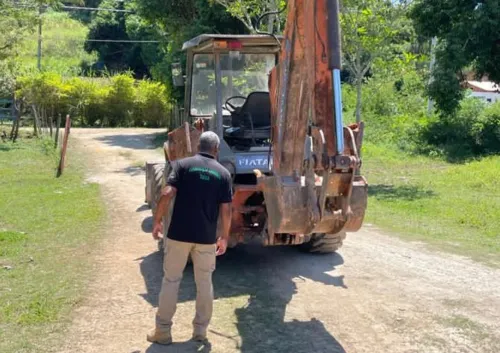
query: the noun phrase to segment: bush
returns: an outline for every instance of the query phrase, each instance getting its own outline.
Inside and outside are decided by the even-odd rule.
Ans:
[[[145,81],[141,81],[137,87],[137,91],[134,114],[134,125],[137,126],[153,127],[157,126],[161,126],[165,119],[165,117],[170,110],[171,106],[165,98],[167,96],[166,87],[158,82]]]
[[[422,143],[421,148],[423,152],[435,151],[434,153],[446,154],[450,159],[461,159],[473,156],[500,152],[500,103],[496,103],[492,105],[488,106],[477,98],[468,98],[461,102],[460,108],[456,114],[437,117],[432,119],[417,132]]]
[[[362,98],[362,119],[365,123],[366,127],[365,137],[367,141],[379,144],[395,144],[404,149],[412,149],[413,140],[408,139],[408,135],[415,125],[420,125],[425,118],[426,101],[424,94],[422,78],[413,69],[396,78],[389,76],[373,76],[363,85]],[[346,121],[354,121],[356,102],[356,90],[353,86],[345,84],[343,88],[343,98]]]
[[[424,83],[422,77],[413,70],[408,70],[400,78],[386,77],[375,75],[363,85],[363,93],[362,118],[366,125],[365,137],[367,141],[378,144],[384,144],[395,145],[405,151],[413,153],[421,153],[433,156],[445,156],[452,160],[459,160],[485,154],[500,153],[500,102],[492,105],[488,105],[479,99],[471,97],[463,100],[458,111],[451,115],[426,115],[427,99],[424,95]],[[353,121],[356,102],[356,89],[352,86],[345,84],[343,88],[344,106],[346,121]]]
[[[142,126],[151,127],[168,126],[171,108],[169,93],[163,84],[157,82],[145,81],[135,82],[130,74],[122,74],[106,79],[78,78],[64,79],[59,74],[47,72],[21,77],[18,81],[17,96],[29,107],[28,111],[33,114],[32,107],[36,110],[37,116],[41,117],[44,124],[50,120],[54,121],[59,114],[64,117],[67,113],[71,115],[75,126],[105,126],[109,127],[128,126]]]
[[[484,110],[473,127],[473,132],[476,144],[479,148],[480,152],[489,154],[494,153],[500,153],[500,102],[497,102]]]
[[[97,85],[93,82],[89,80],[85,80],[74,78],[67,82],[67,103],[70,115],[73,116],[73,121],[82,126],[93,126],[95,121],[96,120],[89,116],[89,111],[91,106],[99,96],[97,91],[98,89]]]
[[[55,73],[47,72],[43,72],[22,77],[18,79],[19,90],[17,91],[16,96],[21,99],[28,112],[36,117],[39,123],[46,127],[55,121],[56,116],[66,111],[67,101],[67,88],[63,81],[61,76]]]
[[[107,112],[105,119],[105,125],[113,127],[122,126],[133,126],[133,113],[136,91],[134,85],[134,80],[130,74],[120,74],[115,76],[111,80],[112,82],[110,88],[109,93],[105,101]]]

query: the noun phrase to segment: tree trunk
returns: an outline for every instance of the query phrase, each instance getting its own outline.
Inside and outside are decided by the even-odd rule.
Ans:
[[[20,123],[21,118],[19,114],[16,119],[15,129],[14,134],[12,141],[15,143],[16,142],[19,135],[19,131]]]
[[[21,117],[20,110],[22,109],[18,109],[17,102],[15,98],[14,97],[13,104],[13,115],[14,117],[13,124],[10,136],[10,138],[12,142],[16,142],[18,136],[19,130],[19,126]]]
[[[44,129],[46,128],[46,124],[45,122],[46,118],[45,109],[43,106],[40,110],[40,128],[41,130],[40,135],[44,136],[46,132]]]
[[[55,136],[55,142],[54,147],[56,148],[58,147],[59,137],[59,131],[61,123],[61,114],[59,113],[58,115],[56,127]]]
[[[43,108],[43,124],[45,128],[44,134],[47,135],[49,130],[48,127],[48,122],[47,109],[45,108]]]
[[[362,100],[362,77],[358,77],[357,79],[356,77],[357,98],[356,105],[356,121],[357,123],[361,122],[361,118]]]
[[[49,121],[50,135],[51,139],[53,136],[53,124],[54,118],[53,120],[54,112],[54,107],[52,107],[50,119]]]
[[[38,137],[38,116],[35,105],[32,105],[32,108],[34,116],[34,136],[37,137]]]
[[[14,118],[11,130],[9,137],[10,140],[13,140],[14,138],[15,129],[17,118],[18,117],[14,117]]]

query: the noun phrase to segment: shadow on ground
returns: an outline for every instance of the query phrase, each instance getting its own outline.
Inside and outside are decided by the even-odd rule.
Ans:
[[[245,353],[261,353],[265,352],[284,353],[320,352],[341,353],[346,352],[338,341],[329,333],[321,321],[317,320],[284,322],[286,308],[296,291],[295,280],[311,280],[325,285],[346,288],[342,276],[333,276],[329,273],[344,261],[339,254],[321,256],[299,253],[296,249],[289,247],[264,248],[259,246],[242,246],[231,250],[217,261],[217,269],[214,274],[214,287],[216,299],[235,297],[245,295],[250,297],[246,306],[234,309],[237,320],[236,325],[242,341],[239,351]],[[147,292],[141,296],[153,306],[157,307],[162,275],[162,254],[155,252],[141,259],[140,268],[146,284]],[[179,302],[191,301],[195,299],[196,288],[191,266],[187,266],[179,295]],[[160,347],[152,345],[147,353],[196,352],[190,348],[182,350],[180,346]],[[222,332],[210,331],[214,335],[226,336]],[[182,343],[188,345],[193,343]]]
[[[369,188],[369,194],[377,199],[382,200],[401,200],[412,201],[425,198],[431,198],[437,195],[432,191],[423,189],[422,187],[409,185],[398,185],[400,186],[392,185],[378,184],[376,185],[371,185]]]
[[[131,176],[135,176],[139,175],[144,174],[144,168],[142,167],[134,166],[131,166],[115,171],[115,173],[120,173],[127,174]]]
[[[155,149],[160,146],[162,146],[164,141],[166,141],[166,132],[158,132],[154,133],[136,134],[131,135],[125,134],[112,134],[103,136],[96,139],[110,146],[121,147],[130,149],[141,150]],[[144,143],[145,140],[149,140],[151,143]]]
[[[9,142],[10,143],[1,143],[0,141],[0,152],[8,152],[12,150],[19,149],[19,146]]]
[[[187,341],[185,342],[175,342],[171,345],[165,346],[154,344],[149,347],[145,352],[146,353],[192,353],[208,353],[212,351],[212,347],[209,342],[203,343],[192,341]]]

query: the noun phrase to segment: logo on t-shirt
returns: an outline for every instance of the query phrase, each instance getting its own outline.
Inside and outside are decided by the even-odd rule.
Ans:
[[[200,179],[205,181],[209,181],[210,180],[210,176],[212,176],[220,180],[221,178],[221,174],[216,171],[208,168],[198,167],[192,167],[187,171],[190,173],[196,173],[198,174]]]

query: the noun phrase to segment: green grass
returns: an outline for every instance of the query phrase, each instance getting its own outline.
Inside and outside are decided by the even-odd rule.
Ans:
[[[441,249],[465,255],[490,264],[500,265],[500,192],[498,188],[500,179],[500,156],[493,156],[461,164],[451,164],[442,160],[419,156],[410,156],[391,147],[375,145],[367,143],[364,148],[364,171],[369,183],[369,203],[366,222],[391,231],[405,238],[424,241]]]
[[[84,183],[82,158],[73,150],[69,151],[67,168],[61,178],[55,179],[56,155],[50,142],[24,138],[16,144],[0,144],[0,352],[41,352],[49,345],[54,333],[64,328],[69,311],[80,299],[88,268],[88,254],[99,234],[98,229],[103,219],[103,211],[97,185]]]
[[[42,59],[41,64],[44,71],[53,71],[65,75],[73,76],[80,72],[80,64],[83,62],[92,63],[96,61],[97,57],[95,53],[91,54],[87,53],[84,49],[84,45],[89,29],[83,24],[77,20],[70,18],[68,13],[49,11],[43,15],[42,32],[43,37],[42,48]],[[26,34],[26,39],[22,41],[19,47],[19,57],[16,59],[26,71],[32,71],[36,70],[37,60],[38,35],[36,30],[31,33]]]

